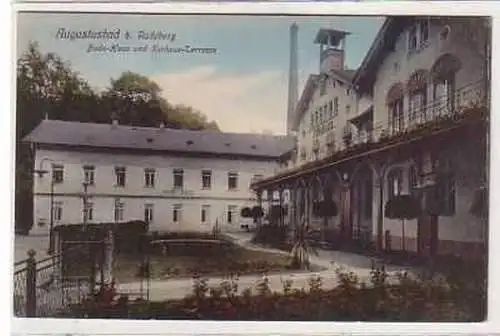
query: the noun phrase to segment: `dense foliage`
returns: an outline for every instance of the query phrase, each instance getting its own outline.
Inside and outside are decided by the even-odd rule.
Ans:
[[[32,196],[33,166],[33,152],[28,144],[21,143],[21,139],[34,129],[46,115],[51,119],[86,122],[109,123],[113,117],[123,124],[142,126],[157,126],[163,121],[166,127],[194,129],[218,129],[217,123],[207,121],[206,116],[188,106],[170,104],[161,94],[161,89],[158,84],[144,76],[131,72],[125,72],[117,79],[111,79],[109,87],[100,93],[92,89],[88,83],[55,53],[42,54],[36,43],[30,43],[27,50],[17,59],[16,104],[16,182],[15,213],[16,233],[26,233],[31,229],[33,204]]]

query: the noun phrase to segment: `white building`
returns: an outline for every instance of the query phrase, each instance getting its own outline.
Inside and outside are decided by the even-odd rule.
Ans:
[[[51,219],[50,212],[52,203],[54,225],[88,222],[118,222],[134,220],[144,220],[149,222],[151,231],[211,230],[217,221],[225,230],[240,229],[240,211],[241,207],[255,204],[255,195],[249,187],[252,181],[274,175],[279,166],[280,154],[289,150],[294,143],[289,137],[257,134],[241,134],[204,131],[175,130],[162,127],[156,128],[134,127],[114,124],[99,124],[44,120],[23,140],[33,143],[35,151],[35,171],[43,173],[34,176],[34,226],[31,233],[48,233]]]
[[[487,235],[487,219],[470,213],[471,206],[482,189],[487,186],[487,141],[489,104],[487,99],[489,87],[488,27],[484,19],[392,17],[386,20],[358,70],[348,77],[343,66],[345,33],[334,30],[320,30],[315,41],[321,45],[320,72],[310,77],[295,110],[294,128],[297,133],[296,157],[287,168],[272,178],[261,180],[253,186],[256,191],[288,189],[293,196],[295,217],[305,216],[309,223],[315,224],[311,203],[329,192],[340,208],[338,216],[329,220],[325,229],[339,229],[344,240],[370,240],[380,249],[413,251],[421,255],[447,254],[476,255],[483,252]],[[384,208],[388,200],[399,194],[411,194],[421,205],[424,212],[416,219],[407,221],[403,228],[400,221],[386,218]],[[324,193],[318,196],[318,189]]]

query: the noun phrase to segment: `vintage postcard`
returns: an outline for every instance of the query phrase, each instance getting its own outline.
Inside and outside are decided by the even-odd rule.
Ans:
[[[16,318],[171,320],[383,322],[479,322],[487,319],[490,79],[492,26],[489,16],[331,16],[189,15],[19,11],[16,15],[16,121],[15,255],[13,277],[13,305]]]

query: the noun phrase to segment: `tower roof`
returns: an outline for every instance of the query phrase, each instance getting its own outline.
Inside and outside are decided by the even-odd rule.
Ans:
[[[321,28],[318,32],[314,41],[315,44],[328,44],[330,38],[332,38],[334,43],[335,44],[336,44],[341,40],[347,36],[351,34],[350,32],[338,30],[337,29],[325,28]]]

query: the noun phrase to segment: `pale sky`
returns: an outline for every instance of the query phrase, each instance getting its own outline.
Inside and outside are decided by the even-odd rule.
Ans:
[[[299,69],[299,94],[309,73],[317,73],[319,68],[319,47],[312,42],[319,28],[334,28],[351,32],[346,44],[346,61],[349,68],[357,67],[370,46],[384,19],[377,17],[346,17],[236,16],[205,16],[57,13],[20,13],[18,17],[17,54],[25,51],[29,41],[38,41],[42,52],[54,52],[60,55],[95,88],[104,88],[108,86],[110,78],[116,78],[124,71],[130,70],[154,79],[162,87],[164,97],[172,103],[189,105],[203,112],[211,120],[216,120],[223,131],[236,132],[255,132],[270,131],[277,134],[286,132],[287,82],[289,64],[289,27],[292,22],[298,23]],[[114,52],[88,52],[89,44],[112,44],[117,42],[60,39],[55,36],[61,27],[69,31],[96,31],[120,29],[121,37],[118,43],[122,46],[136,47],[155,44],[182,47],[187,44],[192,47],[217,48],[217,54],[172,54],[147,51]],[[173,42],[139,40],[137,35],[140,30],[148,32],[155,30],[177,35]],[[125,38],[125,31],[130,32],[130,39]]]

